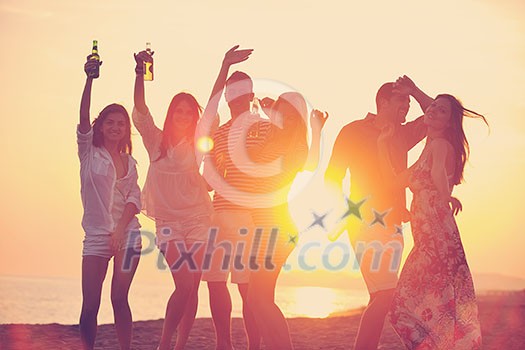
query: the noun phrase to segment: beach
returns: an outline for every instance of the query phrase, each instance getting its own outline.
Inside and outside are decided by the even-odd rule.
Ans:
[[[483,349],[508,350],[525,348],[525,303],[522,291],[520,294],[496,293],[479,297],[478,302],[483,338]],[[292,340],[296,349],[351,349],[357,330],[362,310],[353,310],[346,313],[325,318],[292,318],[288,319]],[[43,324],[39,325],[13,324],[0,325],[0,350],[55,349],[80,349],[78,325]],[[163,320],[135,321],[132,348],[138,350],[155,349],[158,343]],[[186,349],[214,349],[214,332],[211,318],[198,318],[195,323]],[[96,349],[118,349],[118,343],[113,325],[107,324],[99,326],[96,344]],[[382,335],[379,349],[392,350],[405,349],[387,321]],[[246,349],[246,344],[241,318],[233,318],[232,325],[234,346],[238,349]]]

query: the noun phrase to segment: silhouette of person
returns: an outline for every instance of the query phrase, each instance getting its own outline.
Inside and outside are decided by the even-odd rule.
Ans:
[[[283,93],[275,102],[268,99],[263,99],[263,108],[273,122],[263,142],[253,147],[249,151],[252,159],[269,167],[264,175],[257,177],[254,198],[257,205],[251,212],[257,229],[254,240],[251,258],[256,264],[251,264],[248,292],[248,303],[255,316],[259,330],[267,349],[293,349],[286,320],[274,299],[277,280],[283,265],[298,241],[298,231],[288,209],[288,195],[298,171],[314,169],[318,164],[321,131],[328,115],[316,110],[311,111],[310,120],[312,127],[312,147],[308,150],[307,137],[307,107],[303,96],[296,92]]]
[[[155,126],[153,119],[145,101],[143,64],[152,58],[146,50],[134,55],[137,64],[134,97],[133,121],[141,136],[148,153],[150,161],[146,182],[142,193],[144,213],[155,220],[156,230],[156,242],[170,268],[175,287],[167,303],[165,317],[159,346],[160,350],[169,349],[173,335],[177,329],[176,349],[183,349],[187,341],[196,315],[198,303],[198,290],[202,273],[201,266],[209,230],[212,207],[206,183],[199,170],[202,159],[201,153],[197,149],[195,140],[201,109],[196,99],[190,94],[182,92],[175,95],[169,106],[162,130]]]
[[[80,319],[80,334],[84,349],[93,349],[97,330],[97,316],[101,299],[101,292],[109,261],[113,257],[113,275],[111,285],[111,298],[114,314],[115,328],[121,349],[130,349],[132,330],[132,316],[128,301],[128,292],[140,258],[141,246],[140,225],[136,216],[141,206],[136,162],[131,155],[132,150],[130,118],[125,108],[118,104],[111,104],[105,107],[94,121],[90,123],[90,104],[93,79],[89,74],[102,63],[89,57],[84,67],[87,76],[82,96],[80,110],[80,122],[77,129],[78,154],[80,161],[81,195],[84,210],[82,224],[85,234],[82,256],[82,309]]]
[[[245,171],[242,166],[249,166],[250,160],[245,157],[234,155],[234,150],[245,150],[262,139],[267,128],[266,123],[262,123],[257,116],[251,114],[251,104],[254,98],[253,83],[248,75],[240,71],[235,72],[227,79],[229,70],[232,65],[245,61],[252,53],[251,49],[239,50],[237,45],[226,52],[222,65],[203,115],[203,122],[207,123],[217,115],[219,101],[225,89],[225,97],[232,118],[213,134],[213,148],[205,158],[204,174],[207,181],[215,191],[213,200],[214,212],[212,219],[212,226],[218,229],[216,240],[219,244],[215,247],[214,242],[208,243],[207,250],[214,252],[209,266],[204,269],[203,278],[207,283],[209,291],[210,307],[215,328],[217,349],[232,349],[231,334],[231,299],[227,286],[228,277],[231,272],[231,282],[237,284],[243,303],[243,320],[250,349],[257,349],[261,339],[254,316],[247,303],[248,284],[249,280],[248,258],[251,235],[254,225],[250,210],[251,192],[254,182],[254,177]],[[258,128],[257,135],[248,131],[253,128]],[[247,135],[254,134],[253,138]]]
[[[407,152],[424,138],[426,130],[422,117],[411,122],[405,123],[410,101],[409,93],[417,100],[423,110],[431,103],[432,99],[422,92],[407,76],[398,79],[396,83],[384,83],[376,93],[377,115],[369,113],[366,118],[349,123],[340,132],[336,139],[325,177],[326,182],[340,194],[342,193],[342,180],[349,169],[351,178],[348,204],[356,214],[347,216],[342,229],[346,229],[354,249],[359,266],[370,296],[369,302],[363,313],[355,343],[355,349],[373,349],[377,348],[383,325],[398,279],[397,275],[403,246],[403,238],[401,234],[393,235],[408,218],[405,201],[405,192],[401,189],[392,190],[388,183],[381,174],[377,143],[382,127],[386,124],[395,125],[393,138],[389,148],[393,167],[397,173],[407,169]]]
[[[462,123],[464,116],[481,118],[486,122],[484,117],[463,107],[455,97],[447,94],[437,96],[426,110],[423,119],[427,129],[427,136],[424,150],[414,165],[409,170],[397,175],[392,169],[391,159],[388,148],[394,137],[394,127],[390,124],[385,125],[379,138],[378,143],[382,173],[394,189],[409,186],[414,195],[411,205],[411,223],[414,245],[403,267],[393,300],[390,318],[392,325],[408,349],[481,349],[481,334],[472,278],[467,264],[458,229],[454,219],[454,214],[460,206],[455,198],[451,197],[453,186],[461,183],[465,164],[469,154],[469,149]]]

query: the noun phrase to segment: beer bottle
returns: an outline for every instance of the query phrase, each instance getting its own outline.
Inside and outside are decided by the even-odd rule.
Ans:
[[[90,60],[95,60],[98,62],[100,61],[100,57],[98,51],[98,42],[97,40],[93,40],[92,52],[90,56],[89,57]],[[99,76],[99,65],[96,65],[88,74],[88,76],[94,79],[98,78]]]
[[[154,79],[153,74],[153,60],[151,47],[151,43],[147,41],[146,46],[146,51],[150,56],[150,61],[148,61],[144,62],[144,80],[147,81],[151,81]]]

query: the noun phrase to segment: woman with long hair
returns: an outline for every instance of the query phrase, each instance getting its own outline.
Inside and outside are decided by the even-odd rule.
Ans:
[[[85,232],[85,238],[83,242],[82,277],[82,309],[80,319],[80,333],[84,349],[93,349],[97,330],[97,316],[100,304],[102,286],[107,270],[109,260],[113,257],[114,266],[111,288],[111,296],[116,331],[121,349],[130,349],[132,330],[132,316],[128,301],[128,292],[139,261],[141,249],[140,225],[136,216],[140,209],[140,190],[137,183],[136,161],[132,158],[131,125],[129,116],[125,108],[118,104],[111,104],[105,107],[91,125],[89,112],[93,79],[89,73],[101,63],[88,59],[84,67],[87,76],[80,107],[80,122],[77,131],[78,155],[80,159],[81,194],[84,211],[82,225]]]
[[[307,140],[307,105],[302,95],[295,92],[289,92],[281,95],[275,102],[269,99],[262,99],[263,110],[268,114],[272,123],[264,142],[249,151],[252,159],[260,164],[254,196],[254,208],[252,214],[256,228],[253,245],[258,253],[250,259],[255,261],[257,268],[251,270],[248,289],[248,302],[254,313],[259,331],[267,349],[275,349],[284,350],[293,348],[286,319],[275,302],[275,290],[278,277],[283,265],[297,243],[298,231],[288,210],[288,196],[293,182],[298,172],[315,168],[318,163],[321,131],[328,115],[314,109],[309,117],[312,128],[312,145],[309,151]]]
[[[469,154],[469,145],[463,129],[463,116],[485,119],[482,115],[464,108],[459,100],[449,94],[440,94],[425,111],[424,121],[427,126],[427,136],[425,148],[417,161],[405,174],[395,177],[389,162],[388,145],[393,133],[393,127],[387,127],[383,130],[378,142],[382,163],[382,172],[388,178],[394,178],[397,186],[409,186],[414,196],[411,206],[411,224],[415,244],[403,267],[393,301],[390,318],[392,325],[401,338],[406,347],[410,349],[479,349],[481,345],[481,334],[474,288],[472,279],[454,216],[460,206],[451,195],[454,186],[462,183],[465,165]]]
[[[169,349],[173,335],[177,329],[176,349],[184,348],[196,315],[198,302],[198,289],[202,274],[201,265],[209,230],[212,207],[206,184],[199,171],[202,157],[196,148],[195,136],[197,127],[202,111],[196,99],[190,94],[182,92],[173,97],[169,106],[162,131],[155,124],[145,101],[143,63],[152,58],[145,50],[135,55],[137,66],[134,93],[134,108],[132,116],[134,124],[141,135],[149,156],[150,164],[146,181],[142,193],[143,213],[156,221],[156,242],[170,269],[175,288],[167,304],[159,349]],[[191,257],[190,262],[180,264],[189,253]]]

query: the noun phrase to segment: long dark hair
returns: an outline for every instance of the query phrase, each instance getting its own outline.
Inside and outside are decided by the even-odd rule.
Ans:
[[[118,149],[120,153],[125,153],[132,154],[131,129],[131,124],[129,115],[127,111],[123,106],[119,104],[114,103],[105,107],[99,114],[92,123],[93,133],[93,145],[97,147],[102,147],[104,143],[104,138],[101,129],[102,125],[109,114],[114,113],[119,113],[125,116],[126,132],[124,138],[119,142]]]
[[[302,167],[306,161],[308,153],[307,134],[307,107],[304,98],[301,94],[294,92],[288,92],[282,94],[275,103],[273,107],[277,113],[281,108],[281,106],[286,108],[287,113],[283,117],[283,127],[281,132],[284,136],[285,143],[280,145],[285,153],[285,159],[292,160],[291,164],[293,164],[297,167]],[[298,152],[297,150],[302,150],[302,152]]]
[[[170,146],[175,146],[183,137],[187,137],[190,143],[194,144],[194,138],[198,121],[202,112],[202,108],[198,103],[194,96],[188,93],[182,92],[175,95],[172,99],[169,106],[163,128],[162,135],[162,140],[160,146],[160,154],[156,161],[161,159],[167,155],[167,151]],[[192,121],[191,126],[181,138],[175,131],[176,125],[176,121],[173,116],[176,108],[182,101],[186,101],[192,110]]]
[[[453,180],[454,185],[460,184],[464,179],[463,177],[465,165],[470,153],[469,144],[463,128],[463,118],[465,117],[482,119],[488,127],[488,122],[484,116],[478,113],[463,107],[462,103],[456,98],[454,96],[447,94],[440,94],[435,98],[445,98],[450,102],[451,108],[450,126],[449,127],[450,132],[447,133],[448,140],[452,145],[455,152],[455,168]]]

